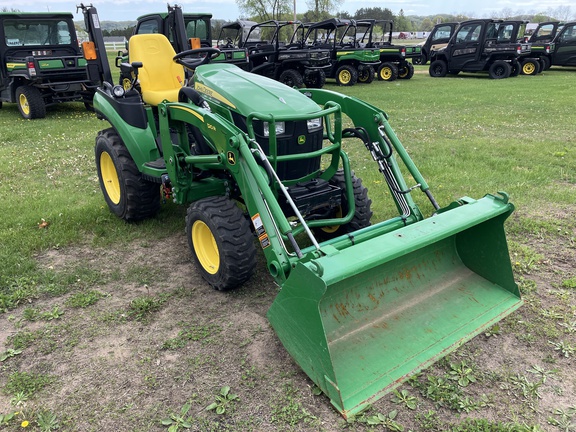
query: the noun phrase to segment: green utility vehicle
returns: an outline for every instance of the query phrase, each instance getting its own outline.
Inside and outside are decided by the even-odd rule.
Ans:
[[[90,108],[95,85],[87,79],[86,63],[80,48],[71,13],[36,13],[0,12],[0,108],[3,102],[16,103],[23,118],[28,119],[44,118],[46,114],[46,107],[63,102],[80,101]]]
[[[292,34],[294,26],[299,26],[299,22],[270,20],[253,25],[248,32],[243,45],[249,52],[249,72],[265,76],[279,81],[291,87],[299,87],[322,88],[326,80],[326,73],[330,70],[331,64],[330,50],[324,48],[310,49],[303,48],[296,44],[287,44],[283,42]]]
[[[295,30],[291,40],[291,45],[298,45],[310,49],[329,49],[331,53],[331,66],[327,73],[327,77],[334,79],[338,85],[351,86],[357,83],[371,83],[375,76],[375,70],[380,66],[380,51],[376,48],[356,48],[356,35],[349,32],[355,30],[354,22],[350,20],[332,18],[321,22],[301,25]]]
[[[519,59],[522,54],[527,52],[528,47],[517,41],[517,33],[507,30],[514,27],[513,22],[502,26],[503,20],[478,19],[462,22],[451,38],[446,47],[432,53],[430,61],[429,74],[433,77],[443,77],[448,74],[453,75],[463,72],[488,72],[491,79],[500,79],[518,75],[520,71]]]
[[[421,47],[417,45],[408,46],[402,45],[396,45],[392,43],[393,25],[393,21],[385,20],[363,19],[355,22],[356,32],[356,46],[366,48],[377,48],[380,52],[380,65],[378,69],[377,74],[379,80],[390,81],[397,79],[410,79],[414,74],[414,67],[412,63],[415,58],[420,58],[421,54]],[[379,41],[375,36],[374,30],[382,31],[382,36]]]
[[[514,280],[503,225],[514,209],[504,192],[477,199],[466,197],[440,208],[427,184],[392,129],[385,112],[358,99],[323,89],[296,89],[225,63],[208,63],[221,52],[210,47],[175,53],[168,39],[162,34],[133,35],[129,42],[129,64],[135,77],[129,90],[102,80],[93,101],[97,117],[109,123],[96,135],[95,155],[96,168],[104,198],[111,212],[127,222],[154,217],[160,210],[162,198],[188,206],[185,224],[188,243],[196,268],[208,284],[221,291],[236,288],[249,279],[256,267],[256,247],[260,247],[271,277],[281,288],[266,316],[288,352],[345,417],[359,413],[375,400],[521,306],[520,294]],[[369,192],[354,172],[344,148],[356,145],[366,150],[366,157],[374,159],[374,174],[383,176]],[[371,199],[389,199],[390,209],[397,209],[397,216],[381,221],[372,220]],[[426,218],[411,196],[417,190],[425,194],[431,216]],[[184,75],[185,67],[195,71],[187,87],[176,78]],[[402,174],[405,170],[416,183],[409,186]]]

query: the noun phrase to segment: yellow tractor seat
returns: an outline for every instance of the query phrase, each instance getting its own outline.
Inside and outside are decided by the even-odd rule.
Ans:
[[[178,93],[186,81],[184,67],[174,61],[173,58],[176,54],[168,39],[163,34],[140,34],[131,36],[129,43],[129,59],[130,63],[137,62],[141,62],[142,66],[139,70],[138,76],[143,100],[147,104],[155,106],[165,100],[172,102],[178,101]]]

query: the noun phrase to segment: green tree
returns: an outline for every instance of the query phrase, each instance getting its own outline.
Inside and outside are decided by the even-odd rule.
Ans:
[[[258,21],[279,20],[284,16],[288,15],[291,16],[293,12],[293,0],[236,0],[236,3],[241,12],[247,17],[251,17]]]
[[[412,24],[405,16],[402,8],[394,21],[394,27],[396,31],[400,31],[407,32],[413,31]]]
[[[419,28],[420,31],[431,31],[435,25],[430,18],[426,17],[427,18],[424,18]]]
[[[306,4],[307,4],[310,13],[308,16],[310,19],[310,21],[320,21],[329,18],[337,9],[343,2],[345,0],[307,0]]]
[[[346,11],[341,11],[336,14],[336,18],[345,19],[353,19],[354,17],[353,15]]]
[[[393,20],[394,16],[391,10],[387,8],[383,9],[379,7],[372,8],[362,8],[357,10],[354,15],[353,18],[357,20],[364,19],[389,20]]]

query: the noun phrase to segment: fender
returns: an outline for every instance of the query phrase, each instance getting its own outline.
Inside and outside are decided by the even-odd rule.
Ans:
[[[130,153],[140,172],[146,171],[145,164],[152,161],[159,159],[161,155],[156,143],[154,131],[152,129],[148,120],[146,111],[139,97],[133,98],[129,96],[117,99],[102,89],[98,89],[93,99],[94,109],[99,118],[104,119],[109,122],[119,135]]]

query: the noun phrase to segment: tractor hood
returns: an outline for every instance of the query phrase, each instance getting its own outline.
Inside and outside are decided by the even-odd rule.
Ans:
[[[259,75],[247,72],[231,64],[211,64],[198,67],[194,74],[195,87],[204,97],[214,102],[225,106],[229,109],[237,112],[245,117],[251,113],[256,112],[278,116],[284,116],[308,114],[320,111],[321,107],[309,98],[298,91],[279,82]]]

